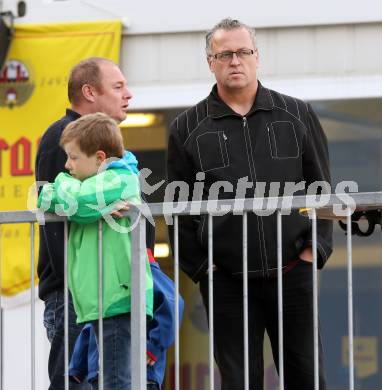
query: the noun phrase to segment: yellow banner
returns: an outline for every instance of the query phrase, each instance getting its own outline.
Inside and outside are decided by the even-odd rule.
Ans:
[[[0,211],[19,210],[26,210],[28,190],[34,180],[34,163],[40,138],[49,125],[63,116],[69,104],[67,97],[67,83],[69,70],[82,59],[92,56],[106,57],[118,63],[121,38],[121,24],[119,21],[32,25],[17,25],[5,65],[0,74]],[[1,291],[3,295],[11,296],[30,288],[30,226],[26,224],[0,225]],[[35,256],[37,260],[38,249],[36,245]]]

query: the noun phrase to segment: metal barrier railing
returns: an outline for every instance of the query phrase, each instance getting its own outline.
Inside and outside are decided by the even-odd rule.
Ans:
[[[323,203],[317,200],[316,196],[306,196],[267,198],[268,203],[272,202],[277,214],[277,273],[278,283],[279,389],[284,390],[283,310],[282,257],[282,217],[287,211],[307,208],[312,222],[313,278],[313,299],[314,390],[319,390],[318,324],[317,244],[317,218],[330,218],[340,213],[342,219],[346,219],[347,227],[347,288],[348,316],[349,390],[354,390],[354,363],[353,300],[352,263],[352,216],[354,209],[369,210],[382,209],[382,192],[355,193],[345,196],[330,194]],[[214,380],[213,339],[214,335],[213,310],[213,217],[227,213],[227,208],[236,215],[241,214],[243,218],[243,275],[244,361],[245,389],[249,390],[248,302],[248,214],[263,211],[259,198],[253,199],[235,199],[214,201],[214,210],[208,201],[148,204],[151,217],[173,217],[174,229],[174,263],[176,328],[175,347],[175,389],[180,390],[179,371],[179,284],[179,217],[187,215],[204,214],[208,214],[208,275],[209,297],[209,370],[210,376],[209,389],[214,390]],[[145,235],[147,210],[142,214],[138,208],[133,207],[125,214],[133,220],[136,227],[131,231],[132,251],[132,284],[131,288],[132,312],[132,333],[131,338],[132,368],[132,389],[146,389],[146,323],[145,264],[146,248]],[[35,389],[35,339],[34,242],[34,223],[38,221],[38,215],[30,211],[16,211],[14,212],[0,212],[0,225],[16,223],[30,223],[31,229],[31,359],[31,388]],[[63,221],[65,225],[65,365],[66,369],[65,388],[69,390],[68,369],[68,311],[67,248],[68,225],[65,217],[45,214],[45,223]],[[99,390],[103,388],[102,285],[103,264],[102,259],[102,222],[99,221],[99,237],[99,335],[100,341],[99,345],[100,359]],[[4,376],[1,368],[0,377]]]

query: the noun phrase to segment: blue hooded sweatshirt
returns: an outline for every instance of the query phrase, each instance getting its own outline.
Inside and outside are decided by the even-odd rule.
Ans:
[[[153,318],[147,325],[147,353],[153,360],[157,360],[153,366],[147,366],[147,380],[157,383],[161,387],[164,378],[166,366],[166,351],[174,341],[175,335],[175,290],[173,281],[163,273],[149,251],[149,256],[150,264],[154,285],[154,309]],[[91,383],[98,379],[99,359],[95,332],[92,324],[86,324],[77,339],[74,349],[69,367],[69,374],[72,381],[75,381],[73,377],[78,378],[81,382],[85,380]],[[181,296],[179,296],[179,324],[183,318],[184,302]]]

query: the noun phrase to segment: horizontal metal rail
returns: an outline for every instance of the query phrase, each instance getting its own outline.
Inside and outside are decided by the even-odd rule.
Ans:
[[[273,205],[276,210],[282,211],[290,208],[293,210],[304,208],[315,208],[318,210],[324,210],[331,211],[334,206],[345,206],[349,205],[340,194],[330,194],[328,199],[324,206],[317,206],[316,196],[269,197],[261,198],[231,199],[212,201],[219,207],[226,206],[235,214],[240,214],[246,211],[260,211],[264,208],[258,205],[265,201]],[[211,205],[210,201],[195,201],[191,202],[179,202],[175,203],[169,202],[146,204],[152,217],[156,217],[170,215],[193,215],[192,210],[198,210],[198,214],[209,214],[218,215],[222,213],[218,211],[212,213],[210,209]],[[355,205],[359,208],[376,209],[382,208],[382,191],[380,192],[370,192],[345,194],[352,197],[351,206]],[[0,224],[39,222],[37,211],[10,211],[0,212]],[[44,217],[45,222],[56,222],[66,220],[66,217],[58,216],[54,214],[46,213]],[[346,219],[347,215],[346,211],[343,211],[343,219]],[[130,213],[126,211],[126,216]],[[40,219],[42,214],[40,212]]]
[[[213,356],[214,352],[214,314],[213,273],[214,269],[213,248],[213,217],[229,213],[243,216],[243,291],[244,381],[246,390],[250,388],[249,368],[248,321],[248,237],[247,214],[265,211],[263,204],[273,204],[270,214],[277,213],[277,279],[278,313],[279,357],[278,362],[280,378],[280,389],[284,389],[284,345],[283,322],[282,239],[282,216],[293,210],[305,208],[311,209],[309,216],[312,220],[312,238],[313,266],[312,274],[313,292],[313,319],[314,389],[319,390],[319,345],[318,320],[317,247],[317,220],[320,216],[329,217],[341,209],[341,218],[347,221],[348,314],[349,346],[349,389],[354,389],[354,371],[353,306],[351,220],[351,215],[355,208],[368,210],[373,209],[382,209],[382,192],[362,193],[341,194],[326,195],[326,202],[319,203],[316,196],[302,196],[267,198],[214,200],[212,210],[211,201],[201,201],[170,203],[170,202],[147,204],[143,207],[132,205],[129,211],[123,214],[138,222],[131,233],[132,247],[132,352],[132,387],[143,390],[146,386],[146,319],[145,308],[146,304],[145,267],[146,250],[145,233],[145,217],[175,216],[174,242],[175,246],[175,262],[174,266],[175,282],[176,321],[175,354],[175,389],[180,388],[179,377],[179,293],[179,233],[178,216],[208,214],[208,290],[209,322],[209,388],[214,389],[215,385]],[[65,223],[65,242],[67,246],[67,217],[33,211],[8,211],[0,213],[0,229],[2,224],[31,223],[31,252],[30,256],[32,289],[31,296],[31,386],[35,386],[35,352],[34,283],[34,235],[33,222],[46,223],[61,221]],[[99,222],[99,303],[100,371],[100,389],[103,383],[103,366],[102,277],[103,273],[102,246],[102,223]],[[68,373],[68,322],[67,269],[67,249],[65,252],[65,388],[69,388]],[[0,378],[4,376],[0,369]]]

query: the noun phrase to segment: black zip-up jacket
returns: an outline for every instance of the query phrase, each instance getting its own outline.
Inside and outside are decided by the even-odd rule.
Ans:
[[[64,231],[63,222],[58,223],[48,223],[44,226],[40,226],[40,241],[38,265],[37,269],[39,278],[39,295],[40,299],[45,300],[49,294],[55,291],[63,290],[64,286]],[[66,155],[62,148],[59,145],[60,138],[63,131],[68,124],[76,119],[80,118],[80,114],[67,108],[65,116],[51,125],[44,134],[39,145],[36,159],[35,170],[36,181],[42,181],[53,182],[57,175],[61,172],[65,171]],[[146,223],[146,235],[147,247],[153,251],[155,236],[155,229],[150,223]]]
[[[248,198],[259,196],[260,182],[266,183],[265,197],[269,194],[270,183],[280,182],[280,193],[272,196],[283,196],[285,182],[297,183],[305,181],[304,188],[294,195],[304,195],[309,185],[316,181],[330,182],[329,159],[326,137],[316,115],[309,104],[266,88],[259,83],[254,104],[246,116],[240,116],[219,98],[216,84],[208,97],[178,116],[171,125],[168,149],[168,163],[167,167],[168,181],[185,181],[189,187],[189,198],[180,200],[191,200],[195,181],[201,183],[200,176],[196,179],[196,173],[203,171],[205,175],[202,199],[207,201],[212,185],[216,188],[218,180],[231,183],[218,192],[218,199]],[[249,212],[248,217],[248,277],[267,277],[275,274],[277,270],[277,231],[276,212],[269,216],[259,216]],[[181,267],[196,283],[206,274],[208,263],[208,238],[207,217],[179,217],[179,246]],[[213,218],[213,261],[218,268],[238,277],[242,277],[242,216],[228,214]],[[304,248],[312,245],[311,221],[293,210],[289,216],[283,216],[283,266],[296,259]],[[332,222],[319,220],[317,229],[318,267],[322,268],[332,252]],[[245,177],[255,185],[240,194],[240,183]],[[174,235],[170,226],[170,238]]]

